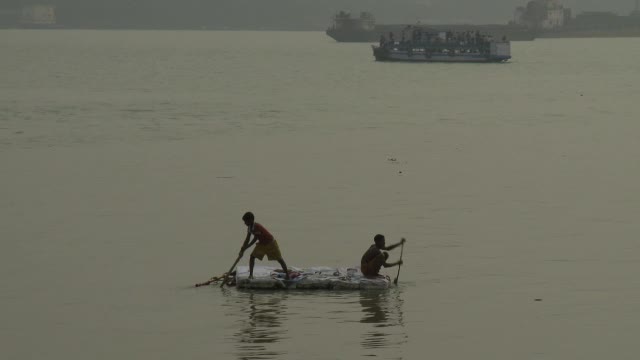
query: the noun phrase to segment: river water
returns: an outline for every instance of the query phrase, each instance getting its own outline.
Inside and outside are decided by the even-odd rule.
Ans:
[[[374,62],[369,44],[340,44],[317,32],[42,31],[0,30],[0,166],[0,319],[0,341],[4,359],[350,359],[375,357],[381,359],[637,359],[640,330],[640,221],[640,141],[640,66],[640,39],[563,39],[513,43],[513,60],[505,64],[402,64]],[[389,243],[407,237],[398,287],[383,292],[256,292],[192,286],[229,269],[246,234],[241,217],[249,209],[276,237],[289,266],[355,266],[377,232],[385,234]],[[393,278],[397,268],[384,270]]]

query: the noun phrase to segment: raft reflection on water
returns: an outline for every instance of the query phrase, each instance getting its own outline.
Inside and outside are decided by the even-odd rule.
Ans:
[[[246,304],[248,308],[238,313],[247,317],[241,321],[242,325],[239,330],[234,335],[238,342],[238,359],[251,359],[255,358],[268,359],[275,359],[284,353],[271,349],[270,344],[275,344],[284,338],[283,333],[287,330],[282,325],[287,310],[286,303],[281,296],[264,296],[265,294],[256,294],[249,292]]]
[[[395,289],[389,292],[371,291],[364,291],[360,293],[360,302],[363,314],[362,318],[360,322],[366,324],[373,324],[363,334],[362,349],[393,348],[399,349],[406,340],[407,336],[404,332],[404,328],[402,306],[403,301],[400,297],[400,292]]]
[[[296,352],[307,343],[321,341],[330,345],[322,350],[329,354],[339,348],[343,355],[373,355],[380,356],[387,352],[397,355],[408,338],[404,329],[401,292],[398,288],[384,291],[346,291],[342,292],[328,291],[251,291],[229,290],[225,294],[230,308],[228,314],[235,319],[234,325],[225,336],[229,343],[233,343],[235,357],[239,359],[275,359],[296,358]],[[354,332],[361,334],[360,348],[353,348],[352,343],[346,342]],[[298,329],[294,333],[289,329]]]

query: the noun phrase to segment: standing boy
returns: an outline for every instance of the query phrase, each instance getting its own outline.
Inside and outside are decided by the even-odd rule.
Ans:
[[[269,233],[265,227],[255,221],[254,213],[250,212],[246,212],[243,216],[242,219],[247,227],[247,235],[239,254],[241,257],[245,250],[249,248],[257,242],[256,246],[250,256],[250,274],[249,278],[253,279],[253,271],[256,257],[262,261],[265,255],[267,256],[268,260],[275,260],[279,262],[285,274],[285,279],[289,281],[289,276],[286,264],[282,256],[276,239]],[[249,241],[252,234],[254,236],[253,240]]]

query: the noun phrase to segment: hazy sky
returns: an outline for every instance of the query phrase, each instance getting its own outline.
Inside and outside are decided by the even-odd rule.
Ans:
[[[355,13],[362,11],[372,11],[379,23],[412,23],[418,20],[429,23],[505,23],[512,19],[515,7],[526,5],[527,0],[107,0],[0,0],[0,7],[5,8],[19,4],[50,3],[58,6],[58,19],[71,24],[80,24],[88,26],[94,23],[108,24],[141,24],[172,24],[176,26],[191,25],[214,26],[218,24],[228,26],[285,27],[298,27],[321,28],[329,24],[332,14],[339,10],[346,10]],[[612,11],[625,16],[634,8],[635,0],[561,0],[562,4],[573,9],[575,14],[584,11]]]

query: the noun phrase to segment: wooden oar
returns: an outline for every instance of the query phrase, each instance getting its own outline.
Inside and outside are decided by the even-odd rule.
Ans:
[[[240,254],[235,261],[227,273],[220,286],[220,288],[224,287],[224,286],[226,283],[228,278],[228,274],[231,274],[233,270],[242,257],[243,255],[244,254]]]
[[[394,280],[394,284],[397,285],[399,276],[400,270],[401,265],[399,264],[398,266],[398,270],[396,278]],[[401,251],[400,260],[402,260],[403,251],[404,245],[404,241],[401,245]]]

